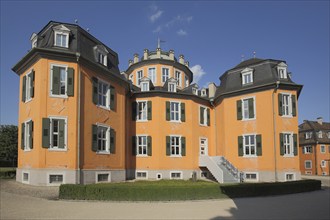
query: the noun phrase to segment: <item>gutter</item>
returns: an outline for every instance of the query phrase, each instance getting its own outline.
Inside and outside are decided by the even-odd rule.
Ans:
[[[274,166],[275,182],[279,181],[278,180],[277,166],[276,149],[276,118],[275,109],[274,96],[278,89],[280,84],[280,81],[276,81],[276,86],[272,94],[272,103],[273,119],[273,132],[274,150]]]
[[[77,64],[78,80],[77,85],[78,83],[78,120],[77,124],[78,124],[77,134],[78,138],[77,143],[77,183],[80,184],[81,184],[81,178],[80,161],[80,116],[81,116],[80,112],[81,102],[81,74],[80,67],[79,63],[80,53],[76,53],[77,59]]]

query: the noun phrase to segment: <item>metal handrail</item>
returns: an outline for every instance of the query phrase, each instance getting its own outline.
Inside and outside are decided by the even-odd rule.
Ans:
[[[220,159],[221,163],[235,178],[240,180],[240,182],[243,182],[243,173],[241,172],[231,163],[223,156],[221,156]]]

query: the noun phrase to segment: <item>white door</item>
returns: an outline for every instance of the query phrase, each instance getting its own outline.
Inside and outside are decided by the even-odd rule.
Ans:
[[[208,154],[208,143],[207,138],[200,138],[200,155],[204,155],[207,156]]]

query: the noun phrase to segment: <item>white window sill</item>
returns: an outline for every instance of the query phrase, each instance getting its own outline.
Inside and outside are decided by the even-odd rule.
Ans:
[[[102,109],[110,111],[111,109],[108,107],[103,106],[98,104],[97,107],[98,107]]]
[[[203,127],[208,127],[208,125],[206,124],[198,124]]]
[[[255,116],[254,118],[242,118],[242,121],[249,121],[256,120]]]
[[[65,152],[68,150],[65,148],[61,149],[59,148],[49,148],[48,151],[55,152]]]
[[[170,120],[170,122],[177,123],[182,123],[182,121],[180,120]]]
[[[258,158],[258,156],[256,155],[244,155],[243,158]]]
[[[290,155],[286,154],[284,155],[283,156],[283,157],[288,158],[293,158],[295,156],[292,154],[293,155],[289,154]]]
[[[143,120],[137,119],[136,122],[148,122],[148,120],[142,119]]]
[[[24,152],[31,152],[33,150],[31,149],[24,149]]]
[[[99,151],[97,152],[96,153],[96,154],[105,155],[110,155],[110,152],[106,151]]]
[[[293,116],[291,115],[283,115],[280,117],[285,118],[293,118]]]
[[[66,95],[58,95],[50,94],[50,97],[53,98],[61,98],[66,99],[69,97]]]
[[[28,99],[26,99],[24,103],[26,104],[32,101],[32,98]]]
[[[146,155],[136,155],[136,156],[142,158],[146,158],[150,156]]]
[[[182,155],[170,155],[171,158],[182,158]]]

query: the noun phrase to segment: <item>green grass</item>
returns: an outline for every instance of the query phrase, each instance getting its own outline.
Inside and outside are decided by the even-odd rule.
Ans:
[[[15,171],[16,174],[16,168],[14,167],[0,167],[0,179],[13,179],[15,176],[16,175],[12,175]],[[7,175],[10,173],[11,175]]]

